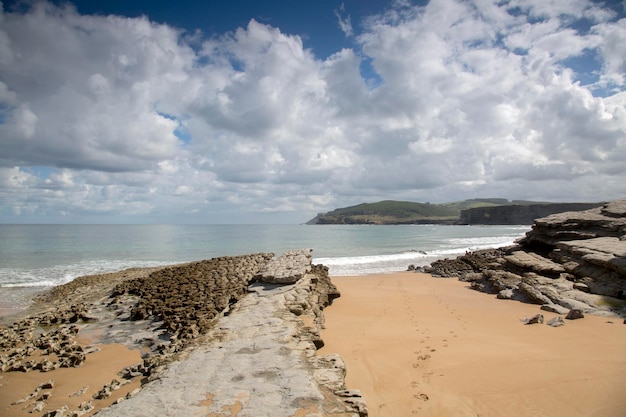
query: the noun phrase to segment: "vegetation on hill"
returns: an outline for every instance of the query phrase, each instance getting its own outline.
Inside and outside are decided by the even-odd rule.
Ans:
[[[460,208],[453,206],[449,207],[440,204],[420,203],[404,201],[398,201],[387,200],[374,203],[365,203],[349,207],[339,208],[327,213],[320,213],[307,224],[408,224],[434,222],[437,223],[450,223],[458,220],[460,213]]]
[[[364,203],[319,214],[306,224],[423,224],[428,223],[455,224],[463,221],[462,212],[467,213],[479,209],[490,210],[495,207],[512,206],[511,210],[523,212],[532,222],[533,212],[538,210],[529,208],[551,204],[547,203],[518,200],[511,201],[501,198],[487,198],[483,199],[472,199],[461,201],[437,204],[387,200],[373,203]],[[541,211],[541,215],[547,215],[551,212],[558,212],[562,206],[566,210],[573,210],[565,203],[556,203]],[[492,224],[499,220],[490,218],[488,223]],[[501,224],[511,224],[509,219]],[[518,216],[515,220],[522,221],[522,217]],[[468,223],[481,223],[481,221],[473,221]],[[525,205],[528,209],[520,210]],[[481,210],[480,216],[485,216]]]
[[[354,206],[344,208],[340,208],[324,214],[318,214],[316,224],[375,224],[398,223],[414,223],[420,220],[428,219],[445,220],[453,220],[458,218],[459,212],[453,209],[448,208],[435,204],[387,200],[374,203],[365,203]]]

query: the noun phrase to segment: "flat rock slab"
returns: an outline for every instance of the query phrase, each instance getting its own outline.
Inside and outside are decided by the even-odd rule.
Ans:
[[[98,413],[98,417],[187,416],[207,416],[244,415],[248,417],[264,417],[313,416],[334,415],[327,412],[328,397],[314,376],[316,371],[310,364],[316,360],[315,345],[302,333],[302,320],[287,309],[286,298],[314,275],[309,274],[296,285],[286,286],[255,284],[248,296],[241,300],[230,314],[219,318],[214,328],[205,337],[206,342],[193,350],[185,359],[171,363],[159,379],[148,384],[134,397]],[[341,416],[356,416],[343,408]]]
[[[296,282],[306,274],[311,271],[312,249],[302,249],[300,250],[293,250],[285,252],[282,256],[270,260],[258,273],[257,278],[261,281],[266,283],[283,284],[292,284]]]
[[[515,251],[504,257],[510,263],[521,268],[539,273],[556,275],[558,277],[559,274],[565,272],[563,266],[552,261],[535,253],[520,251]]]

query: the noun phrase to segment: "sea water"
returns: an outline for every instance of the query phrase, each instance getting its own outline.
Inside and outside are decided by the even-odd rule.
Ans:
[[[156,266],[207,259],[215,257],[264,252],[272,252],[278,255],[290,249],[313,248],[313,262],[328,265],[331,276],[382,273],[406,270],[408,265],[424,266],[440,258],[453,257],[474,250],[511,245],[529,230],[529,226],[514,226],[382,225],[0,225],[0,307],[20,306],[20,288],[47,288],[69,282],[79,276],[116,271],[132,267]]]

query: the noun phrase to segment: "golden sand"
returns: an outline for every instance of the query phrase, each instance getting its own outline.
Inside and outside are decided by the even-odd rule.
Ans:
[[[626,327],[622,319],[591,316],[554,328],[544,324],[524,325],[519,320],[542,312],[547,321],[557,314],[540,311],[539,306],[497,299],[492,295],[477,292],[455,279],[435,279],[427,274],[406,273],[350,277],[332,277],[342,296],[325,310],[326,330],[321,333],[326,345],[320,354],[339,353],[347,364],[347,387],[361,390],[367,403],[371,417],[423,416],[564,417],[623,417],[626,413]]]
[[[116,373],[128,366],[142,362],[139,351],[135,350],[129,350],[126,346],[118,344],[98,345],[100,351],[88,354],[87,359],[81,367],[75,368],[61,368],[48,372],[33,371],[29,372],[4,372],[0,381],[0,414],[4,417],[13,417],[39,415],[43,413],[29,413],[33,409],[37,400],[47,393],[50,394],[43,411],[54,411],[64,406],[68,406],[70,410],[77,410],[81,403],[92,401],[94,409],[86,415],[91,415],[100,409],[111,405],[114,401],[140,386],[140,379],[136,378],[130,383],[113,392],[111,397],[101,400],[93,400],[92,396],[104,386],[114,379],[123,380]],[[48,389],[44,389],[32,398],[22,402],[20,400],[27,398],[40,384],[50,380],[54,381],[54,386]]]

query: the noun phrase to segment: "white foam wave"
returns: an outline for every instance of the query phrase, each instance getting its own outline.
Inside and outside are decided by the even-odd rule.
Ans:
[[[330,275],[361,275],[402,271],[407,269],[408,265],[425,266],[439,259],[459,256],[468,252],[512,245],[519,236],[513,237],[495,237],[481,238],[451,239],[447,246],[439,249],[427,251],[411,250],[398,253],[360,256],[334,257],[326,257],[314,258],[313,262],[325,265],[329,268]]]
[[[22,269],[0,268],[0,279],[1,287],[10,288],[17,288],[24,287],[28,288],[41,287],[52,287],[65,284],[81,276],[99,274],[118,271],[135,267],[149,267],[160,266],[175,263],[174,262],[137,261],[119,260],[94,260],[65,265],[56,265],[51,267],[34,269]]]

